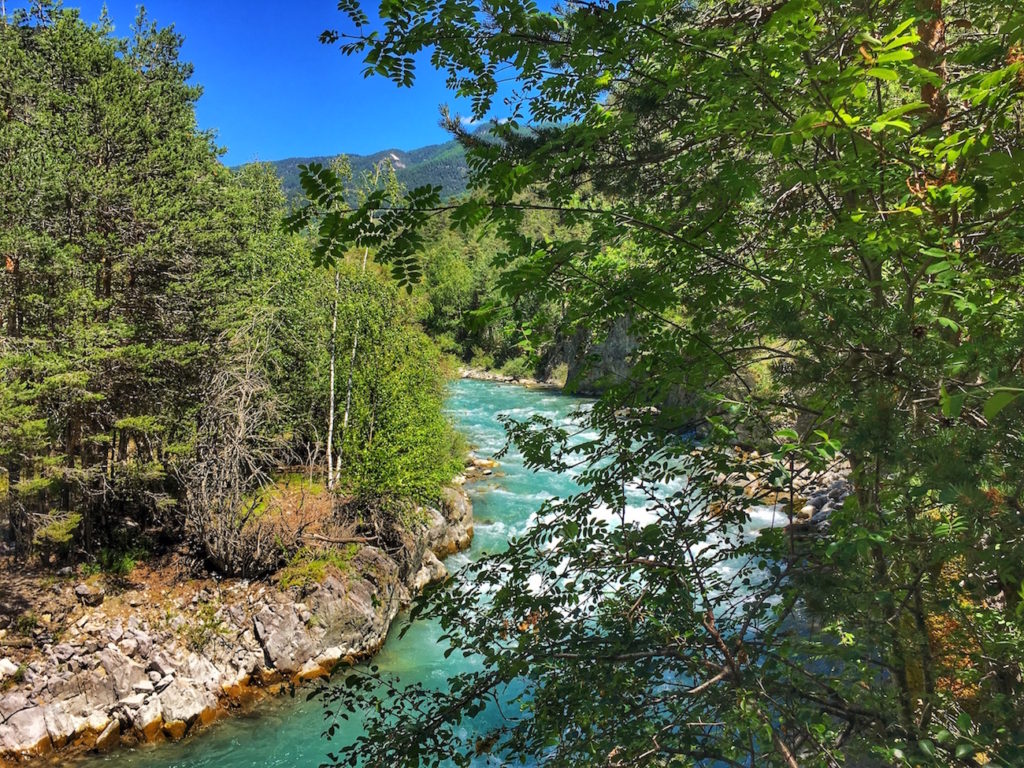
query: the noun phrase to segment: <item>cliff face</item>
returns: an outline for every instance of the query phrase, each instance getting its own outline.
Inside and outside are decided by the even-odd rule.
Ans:
[[[338,663],[350,663],[377,652],[401,606],[427,584],[448,574],[440,558],[469,546],[473,530],[471,505],[463,489],[449,489],[441,509],[424,509],[426,523],[407,533],[398,560],[373,546],[360,546],[343,568],[331,568],[319,582],[283,590],[270,585],[234,580],[195,582],[152,594],[146,590],[127,591],[94,607],[83,609],[69,631],[8,678],[0,700],[0,766],[48,756],[57,762],[73,753],[166,739],[175,740],[255,700],[301,682],[328,675]]]
[[[596,334],[590,329],[581,326],[569,337],[563,341],[558,357],[567,364],[566,391],[575,394],[590,396],[598,395],[605,388],[619,384],[627,379],[631,368],[630,357],[635,348],[635,343],[629,334],[631,322],[627,316],[614,321],[604,335]]]

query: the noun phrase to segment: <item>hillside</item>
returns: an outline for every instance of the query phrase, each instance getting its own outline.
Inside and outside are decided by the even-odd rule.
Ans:
[[[408,151],[393,149],[384,150],[370,155],[348,155],[356,178],[364,171],[369,171],[374,164],[385,158],[390,157],[396,169],[399,180],[409,189],[428,184],[440,185],[443,189],[442,197],[456,196],[465,190],[468,171],[463,148],[455,140],[440,144],[430,145]],[[300,194],[298,166],[312,162],[328,163],[331,156],[289,158],[271,162],[282,180],[284,190],[290,201]]]

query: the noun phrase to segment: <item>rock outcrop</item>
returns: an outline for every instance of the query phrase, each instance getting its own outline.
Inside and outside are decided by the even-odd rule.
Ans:
[[[81,615],[60,638],[25,666],[0,658],[4,687],[0,696],[0,766],[13,765],[45,755],[111,750],[119,745],[178,739],[248,703],[304,681],[329,675],[335,666],[369,656],[380,648],[399,609],[421,588],[448,575],[439,558],[468,546],[473,532],[471,505],[462,488],[449,489],[440,510],[425,509],[425,524],[408,533],[402,555],[396,559],[376,547],[362,546],[343,569],[331,568],[319,582],[283,590],[268,584],[226,580],[208,585],[191,596],[172,598],[158,610],[146,610],[141,596],[98,597],[95,589],[74,590],[82,604]]]

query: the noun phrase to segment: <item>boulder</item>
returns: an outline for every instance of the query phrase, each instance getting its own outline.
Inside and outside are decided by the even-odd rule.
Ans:
[[[145,670],[142,665],[131,660],[116,648],[112,646],[100,652],[99,656],[101,665],[106,671],[113,683],[114,695],[119,699],[131,694],[135,691],[135,686],[145,681],[149,683]]]
[[[120,722],[115,719],[109,723],[105,729],[97,736],[94,749],[100,752],[109,752],[120,744]]]
[[[0,724],[0,752],[19,753],[29,755],[43,755],[52,751],[52,744],[46,724],[44,707],[33,706],[17,711]]]
[[[162,714],[165,722],[181,721],[189,725],[202,714],[205,710],[215,708],[217,703],[216,699],[200,682],[177,679],[159,695]]]
[[[286,674],[292,674],[298,672],[304,664],[319,653],[321,646],[313,636],[312,631],[306,627],[294,605],[287,603],[265,605],[254,618],[255,633],[264,651],[268,668],[272,668]]]
[[[131,723],[144,742],[152,742],[161,731],[163,723],[161,703],[158,697],[151,697],[138,709],[131,714]]]
[[[443,563],[438,559],[434,553],[428,550],[425,554],[420,568],[412,580],[411,589],[415,592],[421,592],[427,585],[444,579],[447,575],[447,570]]]
[[[84,582],[77,585],[74,590],[75,594],[82,603],[88,606],[97,606],[101,604],[105,597],[105,590],[100,586]]]
[[[47,707],[44,715],[46,726],[52,745],[58,749],[67,744],[84,726],[87,718],[81,716],[77,710],[75,700],[54,702]]]

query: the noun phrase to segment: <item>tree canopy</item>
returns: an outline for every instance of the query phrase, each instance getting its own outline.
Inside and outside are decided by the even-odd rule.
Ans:
[[[262,491],[294,466],[308,467],[311,479],[324,456],[328,402],[328,346],[332,301],[346,349],[361,325],[370,343],[342,361],[339,375],[353,381],[351,427],[331,437],[349,453],[336,499],[436,501],[462,460],[442,410],[443,371],[436,347],[419,328],[412,304],[380,272],[342,266],[347,290],[339,307],[331,279],[311,262],[312,241],[306,232],[282,232],[286,201],[273,167],[254,163],[232,172],[221,164],[213,135],[197,128],[194,109],[201,89],[192,82],[192,66],[180,60],[181,36],[140,13],[127,39],[116,38],[108,18],[93,26],[57,3],[41,2],[0,21],[0,318],[0,516],[18,554],[58,564],[96,559],[104,549],[191,549],[194,560],[228,574],[265,575],[285,562],[299,544],[263,518]]]
[[[455,94],[472,99],[474,119],[495,119],[487,136],[466,134],[455,115],[445,119],[467,150],[471,197],[443,206],[437,188],[414,189],[399,207],[373,200],[321,228],[321,258],[350,240],[373,244],[401,283],[421,279],[420,227],[442,210],[462,227],[484,225],[504,241],[502,290],[562,302],[561,332],[629,321],[630,374],[581,419],[601,437],[582,443],[542,422],[509,423],[511,439],[537,466],[585,467],[579,496],[546,504],[532,532],[468,570],[465,589],[436,595],[423,610],[440,618],[453,649],[480,658],[481,671],[461,675],[443,692],[397,686],[362,738],[341,754],[370,764],[470,762],[481,749],[552,765],[829,765],[870,760],[896,765],[1016,764],[1022,749],[1022,440],[1022,121],[1024,14],[1016,4],[993,0],[698,0],[694,2],[571,0],[551,11],[527,0],[497,3],[460,0],[384,3],[372,14],[345,0],[345,25],[322,36],[402,87],[415,84],[415,56],[427,50]],[[749,531],[750,500],[721,483],[723,474],[752,472],[784,491],[795,473],[813,473],[832,462],[847,467],[853,492],[813,537]],[[480,743],[466,736],[460,722],[499,700],[508,718]],[[314,205],[332,196],[332,178],[311,166],[303,183]],[[559,216],[557,232],[524,232],[524,217],[540,209]],[[357,676],[350,678],[349,706],[379,689]]]

